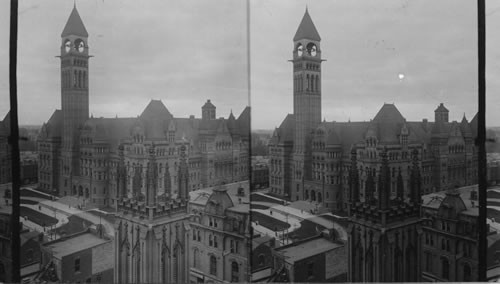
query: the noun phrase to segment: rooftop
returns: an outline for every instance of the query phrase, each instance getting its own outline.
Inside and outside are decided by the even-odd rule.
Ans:
[[[54,257],[60,259],[65,256],[87,249],[95,247],[110,241],[105,239],[100,238],[92,233],[87,232],[85,233],[76,235],[72,237],[66,238],[62,238],[55,241],[44,244],[43,246],[49,248],[52,252]]]
[[[438,210],[445,199],[449,200],[451,195],[452,196],[460,197],[465,207],[461,213],[467,215],[478,216],[478,201],[471,199],[471,191],[477,191],[478,187],[477,185],[468,186],[457,188],[452,190],[448,190],[427,194],[422,196],[422,206],[425,208],[435,209]]]
[[[227,184],[223,185],[227,190],[227,192],[232,201],[235,206],[231,209],[236,209],[245,205],[248,213],[249,209],[248,205],[249,203],[249,181],[242,181],[244,182],[239,182]],[[189,192],[190,198],[190,203],[204,206],[207,202],[214,189],[219,186],[213,186],[215,187],[210,187],[197,190]],[[238,195],[238,190],[240,187],[243,188],[244,195]],[[241,205],[239,200],[241,197]]]
[[[321,253],[330,251],[343,246],[342,244],[335,243],[326,239],[322,237],[313,239],[283,247],[276,249],[276,251],[283,255],[286,262],[292,263]]]

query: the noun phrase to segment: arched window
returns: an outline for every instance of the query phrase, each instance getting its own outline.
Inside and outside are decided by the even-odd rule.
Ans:
[[[471,268],[469,264],[465,262],[463,272],[464,276],[463,277],[463,281],[467,282],[470,281],[471,281]]]
[[[265,258],[264,254],[260,254],[258,257],[258,266],[264,266],[265,264]]]
[[[215,256],[213,255],[211,255],[210,258],[210,274],[215,275],[217,274],[217,261]]]
[[[235,261],[233,261],[231,265],[231,282],[239,282],[239,266],[237,262]]]
[[[86,71],[84,71],[83,74],[83,80],[82,84],[83,88],[86,88]]]
[[[320,90],[319,83],[319,77],[317,74],[315,77],[316,91],[318,92]]]
[[[77,70],[74,70],[73,83],[73,87],[77,87],[77,75],[78,77],[77,73]]]
[[[311,199],[312,201],[316,201],[316,195],[314,190],[311,190]]]
[[[195,247],[193,254],[193,267],[197,268],[198,265],[197,260],[199,256],[199,250],[196,248]]]
[[[79,71],[78,72],[78,87],[80,88],[83,86],[81,85],[82,79],[82,74],[81,70]]]
[[[318,202],[321,203],[322,201],[322,197],[321,193],[318,193]]]
[[[213,246],[213,240],[212,235],[209,235],[209,246]]]
[[[448,280],[449,278],[449,262],[447,258],[445,257],[441,257],[441,261],[442,269],[441,267],[442,273],[442,278]]]

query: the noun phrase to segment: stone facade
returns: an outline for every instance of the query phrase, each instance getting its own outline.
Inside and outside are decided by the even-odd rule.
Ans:
[[[42,126],[38,142],[40,158],[39,163],[39,188],[52,194],[79,196],[85,199],[85,203],[100,207],[116,207],[118,198],[122,194],[118,192],[119,183],[123,182],[129,195],[145,195],[147,159],[147,148],[154,143],[157,153],[158,171],[158,194],[166,196],[178,195],[179,190],[179,148],[185,139],[188,143],[189,191],[222,183],[248,180],[249,162],[248,151],[249,145],[250,110],[247,106],[238,118],[231,113],[227,119],[221,118],[216,119],[216,107],[209,99],[202,108],[202,118],[175,118],[160,100],[152,100],[139,117],[125,118],[88,118],[88,55],[87,32],[75,7],[62,34],[61,59],[61,85],[62,109],[55,111],[49,121]],[[119,173],[119,163],[125,164]]]
[[[211,189],[204,189],[196,191],[190,193],[191,197],[190,205],[191,219],[190,245],[189,249],[190,283],[249,282],[249,261],[250,253],[249,248],[250,236],[249,193],[249,182],[244,182],[217,186]]]
[[[478,281],[478,241],[480,237],[478,233],[479,219],[477,186],[470,186],[423,196],[422,217],[426,220],[422,227],[423,231],[421,240],[422,246],[422,281],[429,282],[441,281],[450,282],[461,282]]]
[[[288,114],[280,126],[275,131],[269,145],[270,163],[270,193],[290,200],[310,200],[332,211],[347,211],[349,195],[349,174],[351,149],[356,149],[359,169],[360,196],[362,200],[366,194],[366,183],[369,175],[377,172],[381,165],[380,153],[386,148],[390,169],[389,194],[395,199],[401,186],[403,196],[408,196],[409,190],[411,159],[411,152],[415,149],[419,151],[423,194],[477,183],[477,152],[473,139],[477,132],[476,118],[469,122],[464,116],[461,122],[449,122],[449,112],[442,103],[435,111],[435,121],[406,121],[394,104],[384,104],[372,120],[361,122],[321,122],[321,61],[320,38],[307,10],[294,38],[293,65],[294,83],[294,114]]]

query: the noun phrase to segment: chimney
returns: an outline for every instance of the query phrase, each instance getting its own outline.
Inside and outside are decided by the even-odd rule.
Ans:
[[[426,130],[428,126],[428,119],[426,118],[425,117],[422,121],[423,126]]]

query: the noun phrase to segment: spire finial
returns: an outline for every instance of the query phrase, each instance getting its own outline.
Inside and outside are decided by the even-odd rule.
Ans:
[[[306,13],[308,13],[308,5],[306,3]]]
[[[76,9],[76,0],[74,0],[74,9]]]

